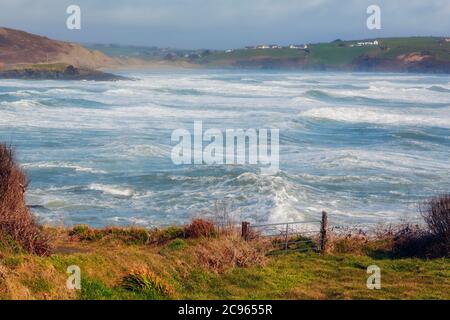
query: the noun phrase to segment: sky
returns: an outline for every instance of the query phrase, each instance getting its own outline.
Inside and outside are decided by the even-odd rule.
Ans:
[[[205,48],[214,49],[227,49],[259,44],[278,44],[282,45],[331,41],[338,38],[348,40],[396,36],[450,36],[450,0],[241,0],[61,0],[0,0],[0,26],[15,28],[61,40],[86,43],[109,43],[193,49]],[[81,30],[68,30],[66,26],[67,15],[66,10],[69,5],[78,5],[81,9]],[[366,25],[368,5],[378,5],[381,10],[381,30],[369,30]]]

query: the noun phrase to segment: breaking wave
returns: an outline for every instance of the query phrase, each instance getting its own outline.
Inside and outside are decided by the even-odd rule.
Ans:
[[[261,222],[306,221],[318,219],[322,210],[327,210],[335,223],[354,222],[375,223],[402,219],[416,214],[415,204],[428,196],[450,190],[448,155],[450,151],[450,93],[448,76],[419,75],[274,72],[252,71],[195,70],[133,73],[128,75],[139,80],[103,83],[4,80],[0,85],[0,140],[10,142],[16,148],[18,157],[31,180],[27,201],[42,221],[101,226],[113,224],[150,226],[184,222],[198,215],[215,216],[217,202],[226,204],[229,212],[238,221],[242,219]],[[202,120],[205,128],[231,129],[266,128],[280,128],[280,171],[273,176],[262,175],[257,167],[249,165],[232,166],[174,165],[170,157],[172,148],[171,133],[177,129],[193,130],[193,121]]]

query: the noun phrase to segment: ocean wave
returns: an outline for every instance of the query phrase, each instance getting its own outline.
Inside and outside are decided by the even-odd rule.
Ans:
[[[154,226],[151,222],[147,217],[133,217],[113,216],[115,217],[111,217],[107,218],[107,220],[112,222],[115,224],[131,226],[149,227]]]
[[[433,114],[428,111],[420,114],[411,114],[387,112],[385,109],[366,108],[346,107],[326,107],[324,108],[320,108],[312,109],[302,112],[301,116],[306,117],[330,120],[342,122],[359,123],[369,123],[387,125],[404,125],[421,127],[426,126],[450,128],[450,109],[446,110],[441,110],[439,113]]]
[[[61,95],[66,96],[70,95],[74,96],[81,95],[85,95],[89,92],[87,92],[83,89],[77,89],[69,88],[60,87],[56,88],[51,88],[45,91],[44,93],[48,95],[54,96],[55,95]]]
[[[450,93],[450,89],[447,87],[440,86],[436,85],[429,87],[428,90],[439,92]]]
[[[110,89],[104,92],[105,95],[119,96],[123,97],[124,96],[131,96],[142,95],[142,91],[137,90],[129,88],[122,88],[118,89]]]
[[[107,172],[103,170],[93,168],[89,167],[86,167],[66,162],[38,162],[36,163],[24,163],[22,166],[26,169],[53,169],[58,168],[65,169],[69,169],[73,170],[77,172],[83,172],[95,174],[107,174]]]
[[[45,106],[45,105],[35,100],[25,99],[20,99],[22,100],[8,102],[10,101],[4,101],[0,102],[0,105],[15,108],[36,108]]]
[[[132,188],[115,185],[96,184],[92,184],[88,186],[90,190],[98,191],[115,197],[131,198],[135,193],[135,192]]]
[[[119,154],[134,158],[137,157],[157,157],[161,158],[170,157],[172,147],[156,143],[142,144],[130,144],[129,141],[115,141],[105,146],[110,152],[119,153]]]
[[[428,75],[413,75],[269,72],[208,71],[139,74],[140,80],[117,83],[95,83],[47,81],[40,82],[10,81],[0,87],[0,92],[11,95],[3,98],[18,101],[0,104],[0,134],[3,140],[13,139],[18,151],[18,157],[25,157],[32,181],[28,203],[45,206],[35,210],[42,216],[68,212],[76,223],[90,223],[100,226],[113,222],[123,225],[159,221],[187,221],[192,216],[205,212],[213,213],[216,200],[233,203],[230,212],[250,221],[277,222],[318,219],[322,210],[327,210],[334,221],[378,221],[382,218],[398,217],[408,210],[407,204],[450,187],[448,158],[450,117],[450,102],[445,77]],[[174,166],[170,160],[172,130],[184,128],[192,132],[194,120],[203,120],[205,128],[280,128],[280,171],[274,176],[262,176],[256,166]],[[79,161],[80,151],[85,158]]]
[[[426,107],[435,108],[444,108],[448,106],[450,102],[449,98],[444,96],[432,97],[426,95],[425,89],[403,89],[406,90],[414,90],[415,93],[413,97],[410,91],[402,94],[402,89],[390,89],[389,91],[384,88],[377,88],[372,86],[369,90],[353,90],[349,91],[339,90],[333,90],[327,91],[314,89],[305,92],[304,96],[317,101],[336,104],[340,104],[368,106],[396,108],[412,107],[417,108],[422,108]]]
[[[323,169],[343,170],[347,174],[353,174],[358,170],[375,174],[378,178],[386,174],[391,175],[395,174],[394,179],[401,178],[401,174],[410,174],[412,177],[417,174],[428,174],[428,179],[436,179],[436,176],[443,174],[450,169],[450,164],[444,159],[436,159],[429,155],[420,153],[419,154],[409,153],[406,151],[354,149],[350,148],[343,148],[339,149],[326,149],[322,153],[318,151],[312,152],[306,157],[313,162],[315,167]],[[372,170],[380,170],[378,172]]]

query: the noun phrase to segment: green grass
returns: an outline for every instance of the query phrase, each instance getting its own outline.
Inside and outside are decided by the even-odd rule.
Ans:
[[[406,299],[410,298],[425,299],[448,299],[450,295],[450,289],[448,264],[449,260],[424,261],[416,260],[376,260],[365,257],[349,256],[332,256],[322,257],[316,254],[301,254],[297,253],[272,257],[267,267],[243,269],[236,269],[224,275],[202,274],[193,278],[185,284],[186,297],[191,299],[331,299]],[[366,286],[366,268],[373,264],[378,265],[382,271],[382,290],[369,290]]]
[[[302,50],[292,49],[283,48],[284,49],[240,49],[229,53],[223,52],[215,52],[210,54],[199,60],[199,62],[204,63],[211,63],[216,62],[222,60],[233,60],[248,59],[252,58],[261,57],[276,59],[290,59],[303,58],[307,56],[306,52]]]
[[[122,297],[116,293],[112,288],[110,288],[100,280],[96,279],[82,278],[81,287],[79,298],[82,300],[107,300],[118,299]]]
[[[433,56],[441,60],[446,61],[450,60],[450,43],[446,42],[439,46],[439,40],[442,38],[428,37],[413,37],[409,38],[393,38],[383,39],[380,43],[390,49],[381,54],[380,57],[387,58],[394,58],[398,56],[406,53],[419,52],[427,52]]]
[[[56,253],[48,257],[39,257],[22,253],[9,252],[0,248],[0,266],[7,268],[6,281],[0,280],[0,299],[145,299],[415,299],[450,299],[450,258],[428,260],[416,259],[394,259],[386,254],[377,254],[369,250],[361,255],[349,254],[338,254],[320,255],[311,247],[309,252],[281,253],[267,256],[266,264],[232,268],[222,273],[215,273],[200,263],[196,256],[197,248],[209,240],[193,239],[175,239],[156,245],[132,244],[111,239],[76,241],[69,237],[62,240]],[[71,291],[66,288],[67,268],[72,264],[81,268],[82,291]],[[370,290],[366,288],[367,268],[370,264],[381,267],[382,290]],[[136,290],[124,285],[124,281],[135,269],[140,270],[150,270],[143,282],[135,277],[130,282]],[[161,294],[160,288],[170,288],[170,295]],[[120,240],[123,235],[117,234]]]
[[[49,281],[45,279],[38,276],[38,277],[32,279],[24,280],[23,283],[26,286],[34,293],[46,293],[51,291],[53,287],[53,284]]]
[[[379,49],[372,47],[340,47],[335,44],[319,44],[311,46],[311,54],[308,59],[308,63],[311,65],[315,65],[320,64],[330,66],[340,67],[351,63],[355,59],[360,56],[364,54],[372,53],[380,51]]]

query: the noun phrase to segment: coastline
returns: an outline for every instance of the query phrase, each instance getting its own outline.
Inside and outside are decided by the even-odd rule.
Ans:
[[[127,80],[128,78],[120,76],[114,74],[92,69],[75,67],[73,65],[62,63],[51,63],[49,64],[36,64],[30,65],[26,64],[22,65],[18,65],[6,66],[0,69],[0,79],[40,80],[57,80],[66,81],[70,80],[105,81],[110,81]]]

